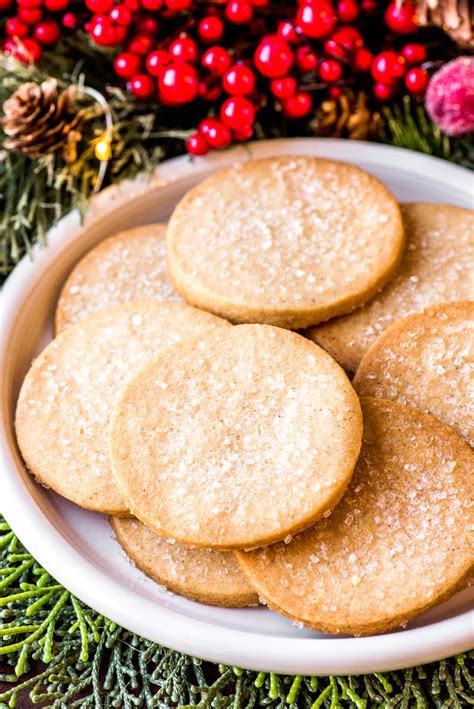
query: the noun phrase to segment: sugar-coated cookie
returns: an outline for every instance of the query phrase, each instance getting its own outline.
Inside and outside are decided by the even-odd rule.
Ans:
[[[373,176],[353,165],[319,158],[298,156],[273,158],[249,161],[212,175],[185,195],[174,211],[167,229],[167,254],[169,274],[176,289],[189,303],[223,316],[234,322],[259,322],[294,329],[305,327],[351,311],[374,295],[395,272],[403,253],[404,233],[399,206],[386,187]]]
[[[67,326],[92,313],[130,302],[150,300],[183,302],[169,282],[166,268],[165,247],[166,224],[151,224],[123,231],[101,242],[84,256],[74,268],[63,287],[58,301],[55,318],[55,330],[57,334]]]
[[[111,453],[113,470],[132,513],[162,536],[196,546],[224,549],[251,548],[278,540],[306,528],[337,504],[350,480],[360,448],[362,425],[359,401],[343,370],[327,353],[302,336],[282,329],[261,325],[242,325],[206,334],[199,342],[186,341],[162,354],[135,376],[126,388],[113,417],[111,429]]]
[[[474,453],[456,433],[433,417],[410,407],[383,400],[366,398],[361,400],[364,417],[364,438],[360,457],[348,491],[331,515],[291,541],[249,552],[236,552],[239,562],[260,596],[274,609],[315,629],[334,634],[365,635],[384,632],[400,625],[450,596],[465,585],[474,564]]]
[[[474,281],[472,274],[474,259],[474,212],[457,207],[443,204],[415,203],[401,205],[407,240],[407,248],[397,273],[376,297],[352,313],[321,324],[308,330],[306,334],[326,350],[348,371],[355,372],[365,352],[390,325],[402,318],[432,305],[455,300],[474,300]]]
[[[231,327],[226,321],[183,304],[150,302],[125,305],[92,315],[67,328],[51,342],[35,361],[26,376],[18,400],[15,423],[19,447],[26,463],[38,480],[73,502],[87,508],[112,514],[127,513],[127,507],[111,473],[108,440],[110,413],[120,392],[134,374],[163,349],[185,338],[201,334],[209,329]]]
[[[109,520],[118,541],[128,556],[145,574],[172,591],[201,603],[227,607],[258,606],[258,596],[241,570],[232,552],[225,552],[203,549],[199,549],[161,538],[155,533],[135,518],[111,517]]]
[[[378,397],[405,403],[432,414],[455,430],[474,447],[474,302],[463,301],[437,305],[403,319],[392,326],[372,345],[363,358],[357,370],[353,384],[360,395]]]

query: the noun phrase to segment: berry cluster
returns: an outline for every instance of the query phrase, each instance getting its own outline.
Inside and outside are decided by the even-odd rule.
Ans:
[[[17,9],[6,22],[3,48],[23,61],[39,61],[43,46],[55,45],[64,30],[84,29],[97,46],[117,48],[113,64],[115,74],[138,100],[153,100],[164,106],[184,106],[198,100],[212,114],[199,122],[197,132],[187,140],[187,149],[193,155],[203,155],[211,148],[222,148],[234,141],[244,141],[252,136],[257,112],[270,102],[290,120],[303,119],[311,113],[316,91],[338,99],[346,86],[359,82],[379,100],[388,100],[403,87],[415,96],[423,96],[429,77],[422,65],[427,59],[425,45],[409,42],[398,51],[393,50],[393,36],[414,34],[418,30],[413,1],[380,3],[375,0],[300,0],[293,5],[274,5],[268,0],[210,0],[206,3],[195,0],[0,0],[0,9]]]
[[[414,65],[422,63],[426,60],[426,49],[422,44],[411,43],[404,45],[400,53],[391,50],[383,51],[376,55],[371,65],[371,73],[375,82],[373,88],[374,94],[379,100],[386,101],[392,98],[396,92],[402,79],[407,90],[414,96],[424,96],[429,80],[429,75],[426,69]]]

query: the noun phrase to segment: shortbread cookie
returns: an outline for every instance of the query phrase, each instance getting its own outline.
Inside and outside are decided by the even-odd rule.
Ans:
[[[113,469],[132,513],[162,536],[196,546],[225,549],[250,548],[276,541],[305,528],[337,504],[350,480],[360,448],[362,422],[358,399],[342,369],[326,352],[301,336],[272,326],[244,325],[208,334],[198,342],[186,341],[162,354],[134,377],[121,398],[111,425],[111,452]]]
[[[331,515],[291,541],[247,553],[238,552],[236,557],[260,596],[274,609],[315,629],[334,634],[366,635],[384,632],[400,625],[450,596],[465,585],[474,562],[474,479],[473,475],[474,455],[467,444],[453,431],[430,415],[390,401],[367,398],[361,400],[364,417],[364,433],[361,454],[348,491]]]
[[[222,552],[213,550],[199,549],[161,538],[155,533],[135,518],[110,517],[109,520],[118,541],[128,556],[145,574],[172,591],[201,603],[227,607],[258,606],[258,596],[240,569],[232,552]]]
[[[437,305],[403,319],[387,330],[368,351],[362,360],[354,378],[354,386],[361,395],[389,399],[410,405],[432,414],[455,430],[474,447],[474,303],[466,301]]]
[[[127,512],[127,507],[111,473],[108,439],[110,413],[118,395],[134,374],[162,350],[184,338],[199,335],[209,329],[231,327],[227,322],[212,315],[178,303],[150,302],[127,304],[93,315],[69,327],[50,344],[34,362],[24,381],[17,405],[16,428],[19,447],[29,468],[39,481],[75,503],[87,508],[113,514]]]
[[[449,205],[420,203],[401,205],[407,240],[407,247],[401,264],[395,276],[374,299],[351,314],[333,320],[310,329],[306,334],[331,354],[346,370],[354,372],[366,351],[390,325],[402,318],[432,305],[457,300],[474,300],[474,281],[472,274],[474,259],[474,212]]]
[[[404,233],[399,207],[392,195],[375,177],[352,165],[318,158],[298,156],[249,161],[213,175],[190,191],[177,206],[169,222],[167,234],[167,254],[170,277],[179,293],[190,303],[225,317],[234,322],[259,322],[297,329],[349,312],[372,297],[395,272],[403,253]]]
[[[55,318],[55,330],[58,334],[68,325],[92,313],[130,302],[150,300],[183,302],[169,282],[166,268],[165,249],[166,224],[152,224],[124,231],[104,240],[84,256],[71,273],[62,289],[58,302]]]

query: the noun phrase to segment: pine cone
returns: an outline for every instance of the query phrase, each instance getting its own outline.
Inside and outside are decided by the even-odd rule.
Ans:
[[[21,152],[34,158],[61,151],[64,159],[68,162],[73,162],[77,157],[76,145],[81,138],[79,129],[84,116],[84,111],[75,111],[73,104],[75,89],[72,85],[58,94],[56,79],[50,78],[41,83],[31,82],[21,85],[3,105],[4,117],[2,121],[4,133],[8,136],[2,145],[8,150]]]
[[[311,125],[316,135],[327,137],[342,137],[361,140],[367,139],[374,133],[378,118],[377,114],[372,114],[367,106],[365,93],[361,92],[354,95],[352,91],[348,91],[336,99],[324,100],[317,109]]]
[[[420,26],[434,25],[439,27],[446,31],[457,43],[463,46],[474,48],[474,6],[471,0],[415,0],[418,20]],[[400,4],[401,0],[397,0]]]

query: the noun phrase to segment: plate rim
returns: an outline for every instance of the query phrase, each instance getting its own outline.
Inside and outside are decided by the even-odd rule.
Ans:
[[[252,670],[292,674],[354,674],[393,670],[438,660],[471,649],[474,639],[474,609],[419,628],[360,638],[284,638],[225,627],[187,616],[141,597],[139,618],[129,604],[130,590],[120,580],[102,572],[93,561],[85,557],[55,528],[18,474],[10,450],[14,438],[4,417],[6,404],[2,401],[0,432],[2,461],[2,509],[5,519],[32,554],[60,583],[88,605],[131,631],[160,644],[209,661],[245,667]],[[192,161],[185,155],[160,163],[150,180],[137,179],[137,188],[118,209],[127,207],[161,185],[177,181],[191,172],[197,176],[247,159],[294,152],[330,157],[333,150],[349,147],[347,139],[289,138],[254,142]],[[25,291],[29,275],[46,264],[69,243],[80,238],[85,230],[99,228],[110,210],[106,209],[95,219],[81,225],[77,211],[71,212],[49,231],[47,246],[33,246],[33,260],[26,254],[5,281],[3,292],[1,359],[3,368],[4,355],[8,348],[8,331],[13,325],[16,298]],[[450,183],[453,190],[469,196],[470,171],[437,158],[392,146],[362,141],[351,141],[346,160],[380,165],[380,155],[386,155],[390,167],[403,170],[413,175],[430,175],[430,182]],[[106,188],[99,196],[101,200],[130,186],[131,181]],[[64,238],[61,233],[65,225],[71,230],[71,236]],[[434,648],[434,636],[440,640]]]

